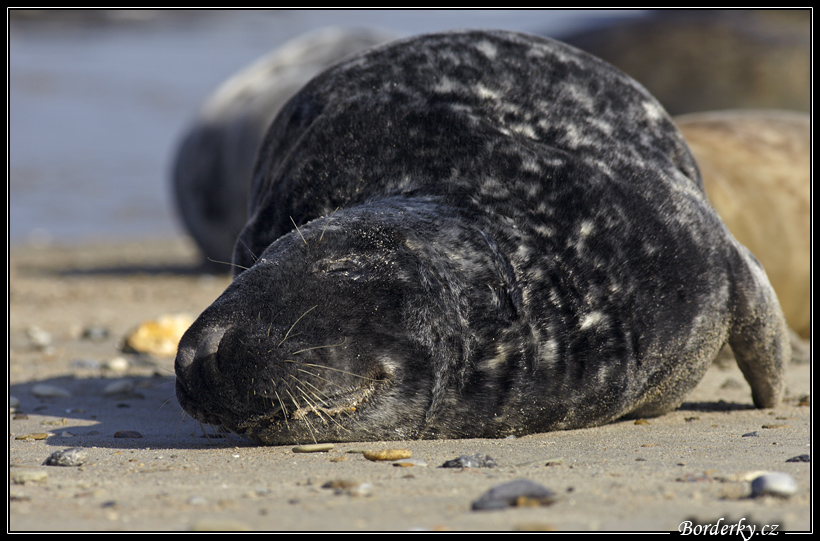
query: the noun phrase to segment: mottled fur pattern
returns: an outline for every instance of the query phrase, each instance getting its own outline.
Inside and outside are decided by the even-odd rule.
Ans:
[[[697,167],[679,133],[659,104],[630,78],[593,57],[556,41],[513,33],[465,31],[409,38],[363,53],[313,79],[285,107],[268,132],[256,166],[249,220],[235,248],[235,282],[199,318],[182,340],[176,364],[178,397],[184,409],[201,422],[217,424],[265,443],[426,438],[493,437],[599,425],[626,416],[657,415],[676,408],[729,340],[759,408],[775,406],[782,394],[782,366],[790,351],[781,312],[762,269],[748,252],[733,239],[706,200]]]

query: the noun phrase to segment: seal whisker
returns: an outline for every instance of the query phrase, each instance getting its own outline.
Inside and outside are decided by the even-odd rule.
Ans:
[[[306,416],[301,419],[305,421],[305,426],[307,427],[314,442],[317,443],[317,441],[313,427],[310,421]],[[291,399],[296,409],[294,413],[298,412],[300,408],[297,400],[292,395],[289,390],[285,390]]]
[[[297,388],[302,389],[298,387],[300,383],[308,386],[312,388],[315,392],[310,392],[323,406],[327,406],[326,401],[330,399],[330,396],[325,393],[311,383],[307,381],[301,381],[295,376],[289,373],[289,377],[297,382]],[[318,393],[324,396],[322,397],[316,394]]]
[[[383,378],[374,378],[357,374],[352,372],[346,371],[338,368],[311,363],[307,363],[295,360],[285,359],[281,362],[299,363],[301,366],[324,369],[338,372],[342,374],[348,375],[365,380],[375,382],[382,382],[387,381]],[[316,375],[302,369],[302,371],[315,376]]]
[[[276,347],[280,347],[288,338],[291,332],[298,322],[307,315],[311,311],[318,307],[318,305],[314,305],[314,306],[308,309],[294,322],[286,333],[283,339],[279,343]]]
[[[243,240],[240,235],[236,235],[236,242],[241,244],[245,249],[252,259],[254,263],[258,262],[258,257]],[[239,265],[234,265],[238,268],[244,268]]]
[[[306,240],[301,232],[299,228],[296,224],[292,217],[290,217],[290,219],[303,241],[306,246],[308,244]]]
[[[207,261],[218,264],[225,265],[230,267],[239,268],[243,270],[248,270],[249,267],[246,267],[232,262],[228,262],[214,259],[209,257],[206,257]]]
[[[173,400],[175,400],[175,397],[169,397],[160,404],[160,405],[157,409],[158,412],[162,410],[162,408]]]
[[[313,350],[326,348],[337,347],[345,344],[347,340],[346,336],[341,343],[328,345],[318,346],[307,348],[291,353],[291,355],[296,355],[305,352]]]
[[[301,388],[298,384],[308,385],[325,398],[316,395],[316,393],[310,392],[321,403],[323,407],[330,407],[330,405],[325,403],[325,399],[332,402],[332,397],[314,386],[309,382],[300,380],[294,376],[290,375],[297,383],[296,388],[300,391],[313,412],[321,417],[321,413],[315,404],[310,403],[306,395],[305,390]],[[344,415],[351,419],[358,429],[368,432],[369,430],[360,423],[356,417],[352,415],[352,411],[347,411],[341,409],[332,413]],[[347,427],[335,419],[331,412],[325,412],[330,420],[340,428],[346,432],[351,432],[351,429]],[[328,381],[328,384],[335,385],[344,391],[342,387],[337,384]]]
[[[279,402],[280,407],[283,413],[283,418],[287,429],[290,433],[290,428],[287,417],[288,417],[288,413],[286,408],[278,392],[275,389],[274,392],[275,396]]]
[[[346,427],[334,418],[330,411],[324,411],[315,404],[310,401],[305,390],[297,385],[297,388],[310,409],[310,411],[316,415],[326,423],[328,420],[346,432],[350,432],[350,429]],[[316,397],[319,402],[323,402],[322,398]],[[339,413],[344,413],[346,412],[340,411]],[[307,420],[305,414],[304,418]]]
[[[322,230],[321,234],[318,240],[319,244],[322,241],[324,234],[328,227],[331,220],[340,207],[336,207],[336,208],[331,214],[328,218],[325,224],[325,226]]]

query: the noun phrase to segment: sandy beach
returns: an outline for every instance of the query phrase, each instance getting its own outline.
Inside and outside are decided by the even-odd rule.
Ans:
[[[515,439],[382,442],[338,444],[328,452],[294,453],[291,447],[259,447],[236,436],[216,434],[183,414],[174,396],[173,358],[121,352],[122,337],[142,322],[167,314],[187,313],[196,317],[229,283],[228,275],[214,276],[197,272],[195,249],[184,239],[85,245],[11,248],[9,273],[9,384],[14,403],[9,415],[9,531],[268,530],[490,530],[675,531],[709,524],[803,531],[810,529],[810,462],[787,461],[810,452],[810,364],[789,365],[787,400],[775,410],[754,410],[746,382],[735,365],[715,364],[677,412],[642,422],[624,421],[597,428],[531,435]],[[557,494],[553,504],[474,512],[470,505],[490,488],[519,478],[537,482]],[[792,497],[750,497],[750,481],[762,471],[787,473],[798,483]],[[404,449],[412,451],[412,467],[365,460],[361,450]],[[492,456],[497,468],[439,468],[447,459],[478,453]],[[54,452],[71,448],[82,449],[82,465],[62,467],[42,464]]]

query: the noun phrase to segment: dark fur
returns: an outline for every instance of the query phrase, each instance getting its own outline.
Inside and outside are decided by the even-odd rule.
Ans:
[[[697,168],[680,134],[655,100],[630,78],[591,56],[552,40],[503,32],[458,32],[417,37],[361,54],[313,79],[283,110],[269,130],[256,166],[249,220],[236,247],[234,262],[241,266],[231,286],[200,317],[181,341],[176,364],[177,394],[184,409],[201,422],[217,424],[265,443],[421,438],[492,437],[598,425],[626,416],[657,415],[677,407],[728,339],[760,408],[774,406],[782,395],[782,366],[789,353],[783,316],[761,267],[732,237],[706,201]]]

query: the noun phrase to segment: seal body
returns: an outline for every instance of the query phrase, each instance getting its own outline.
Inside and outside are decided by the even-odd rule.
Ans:
[[[760,265],[730,234],[706,200],[697,167],[680,134],[658,103],[633,80],[592,56],[553,40],[506,32],[470,31],[421,36],[394,42],[352,57],[313,79],[283,108],[266,135],[255,169],[249,219],[235,247],[235,280],[187,331],[180,344],[176,362],[178,400],[191,416],[269,444],[421,438],[495,437],[598,425],[623,417],[659,415],[678,406],[728,340],[759,408],[775,406],[782,395],[782,367],[790,352],[785,324],[776,298]]]

